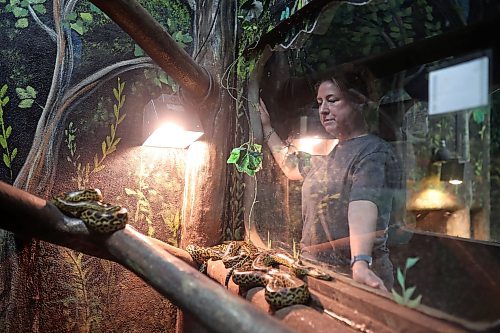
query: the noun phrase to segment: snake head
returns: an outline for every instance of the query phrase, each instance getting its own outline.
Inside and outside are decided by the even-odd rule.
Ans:
[[[323,280],[331,280],[332,278],[330,275],[316,268],[309,268],[308,272],[307,276],[308,275],[315,278]]]

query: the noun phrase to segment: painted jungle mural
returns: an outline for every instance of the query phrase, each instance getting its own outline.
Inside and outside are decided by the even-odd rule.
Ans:
[[[91,2],[68,0],[56,0],[0,1],[0,123],[0,179],[44,198],[66,191],[87,188],[100,188],[107,201],[117,202],[129,210],[129,224],[145,234],[177,246],[179,241],[184,174],[185,150],[142,147],[142,109],[147,102],[163,93],[176,94],[176,84],[146,56],[139,46]],[[0,230],[0,332],[38,331],[45,332],[167,332],[175,329],[176,308],[133,274],[116,264],[42,242],[35,242],[27,245],[30,261],[25,268],[19,264],[22,256],[15,250],[27,244],[6,232]],[[191,51],[192,8],[181,1],[142,1],[143,5],[169,32],[182,48]],[[30,328],[22,316],[27,313],[26,304],[32,302],[36,305]],[[37,275],[22,287],[16,280],[31,274]]]

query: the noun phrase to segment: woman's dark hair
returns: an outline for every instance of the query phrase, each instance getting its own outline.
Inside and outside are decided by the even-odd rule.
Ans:
[[[379,97],[375,77],[369,69],[361,65],[345,64],[335,68],[326,75],[314,85],[317,92],[321,83],[329,81],[334,83],[342,92],[355,99],[359,99],[360,98],[359,94],[363,95],[367,100],[378,101]]]

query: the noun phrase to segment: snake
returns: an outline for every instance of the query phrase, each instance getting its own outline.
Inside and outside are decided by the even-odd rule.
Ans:
[[[110,233],[122,229],[127,225],[128,215],[127,209],[123,207],[102,202],[103,198],[102,193],[99,189],[85,189],[82,190],[67,192],[54,196],[51,201],[60,211],[67,215],[81,219],[90,230],[100,233]]]
[[[205,267],[208,260],[222,260],[226,268],[231,268],[226,280],[226,285],[231,275],[234,283],[239,286],[247,289],[260,286],[265,288],[265,300],[275,310],[288,306],[298,304],[304,304],[309,301],[310,295],[307,283],[301,279],[306,276],[311,276],[319,279],[330,280],[330,275],[316,268],[304,265],[297,259],[283,251],[271,250],[261,250],[248,242],[240,241],[231,241],[211,247],[203,247],[192,245],[187,245],[186,250],[192,257],[194,261]],[[288,267],[291,272],[285,272],[277,268],[278,264]]]

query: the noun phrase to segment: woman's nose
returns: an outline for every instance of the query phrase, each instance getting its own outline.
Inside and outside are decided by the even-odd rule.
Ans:
[[[329,111],[327,107],[326,108],[326,104],[325,102],[321,102],[319,105],[319,111],[321,114],[328,113]]]

